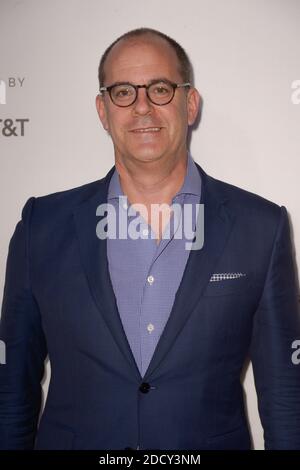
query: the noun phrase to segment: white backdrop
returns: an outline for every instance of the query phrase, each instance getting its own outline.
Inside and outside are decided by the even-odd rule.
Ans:
[[[287,207],[291,220],[296,250],[300,240],[299,184],[300,156],[300,0],[154,0],[142,2],[138,0],[0,0],[0,192],[0,215],[1,219],[0,246],[0,287],[2,296],[8,243],[20,215],[20,211],[28,197],[42,195],[81,185],[104,176],[114,162],[112,144],[98,122],[94,102],[97,91],[97,69],[100,56],[104,50],[116,37],[130,29],[143,26],[156,28],[175,38],[188,52],[194,65],[196,84],[205,101],[201,124],[192,137],[191,150],[194,158],[210,175],[256,193]],[[263,437],[257,410],[256,395],[250,367],[244,382],[251,428],[256,448],[263,448]],[[50,372],[49,364],[44,388],[46,393]],[[300,253],[298,248],[298,266]]]

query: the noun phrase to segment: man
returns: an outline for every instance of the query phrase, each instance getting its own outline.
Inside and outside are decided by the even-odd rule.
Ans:
[[[102,57],[99,68],[100,92],[95,101],[103,127],[109,132],[114,146],[115,164],[104,179],[67,191],[28,200],[10,244],[7,268],[0,337],[7,345],[7,364],[0,367],[0,394],[1,448],[17,449],[247,449],[251,448],[240,379],[243,366],[249,355],[252,360],[266,449],[300,449],[300,368],[292,361],[293,343],[300,334],[296,283],[286,209],[253,194],[210,177],[193,160],[187,149],[187,130],[196,120],[201,100],[192,83],[190,63],[183,49],[172,39],[156,31],[143,29],[129,32],[111,45]],[[44,361],[48,353],[51,365],[51,379],[45,408],[37,431]],[[134,221],[133,214],[140,215],[139,229],[131,230],[132,236],[112,236]],[[191,222],[193,237],[177,235],[181,220]],[[197,249],[186,242],[195,242],[199,230],[204,230],[204,244]],[[153,217],[152,207],[159,204],[165,209]],[[194,216],[185,216],[186,205]],[[201,216],[201,204],[204,208],[204,225]],[[101,223],[107,224],[106,237]]]

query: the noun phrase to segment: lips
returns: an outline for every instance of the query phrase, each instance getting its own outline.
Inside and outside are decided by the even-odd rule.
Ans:
[[[161,129],[161,127],[148,127],[146,128],[141,128],[133,129],[129,132],[138,133],[155,133],[160,131]]]

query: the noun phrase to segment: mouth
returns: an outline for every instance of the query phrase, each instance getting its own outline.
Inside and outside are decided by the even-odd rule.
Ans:
[[[156,133],[158,132],[163,128],[159,127],[148,127],[146,128],[141,128],[133,129],[129,132],[136,133]]]

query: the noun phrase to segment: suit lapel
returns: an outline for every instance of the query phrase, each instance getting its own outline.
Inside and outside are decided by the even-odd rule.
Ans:
[[[234,218],[225,207],[225,200],[217,194],[216,187],[217,183],[205,173],[199,165],[197,165],[202,181],[201,200],[201,204],[204,204],[204,244],[201,250],[191,250],[186,266],[181,283],[176,294],[172,310],[167,323],[165,327],[145,375],[143,379],[148,381],[172,346],[177,336],[200,300],[205,287],[209,281],[218,260],[224,249],[234,222]]]
[[[110,278],[107,256],[107,242],[98,238],[96,234],[96,226],[100,219],[96,215],[96,210],[99,205],[107,203],[107,195],[109,183],[115,167],[113,167],[109,172],[104,179],[99,182],[98,191],[90,199],[83,203],[74,210],[74,214],[75,224],[78,236],[82,261],[92,295],[113,337],[121,351],[129,363],[137,377],[141,379],[140,373],[137,366],[125,333],[119,314],[113,289]]]
[[[201,167],[197,165],[202,181],[201,203],[204,204],[204,245],[201,250],[191,250],[181,283],[176,294],[174,304],[167,323],[161,336],[143,380],[149,380],[170,349],[201,297],[202,293],[225,246],[234,222],[234,217],[230,214],[225,205],[225,201],[218,194],[216,187],[217,183],[204,172]],[[137,379],[142,380],[123,327],[118,310],[114,293],[110,278],[107,257],[107,245],[106,240],[100,240],[96,235],[96,225],[99,220],[96,215],[98,205],[106,203],[109,182],[114,170],[114,166],[100,183],[98,189],[94,195],[74,210],[74,218],[79,241],[81,255],[83,264],[91,291],[97,305],[120,350],[128,361]]]

